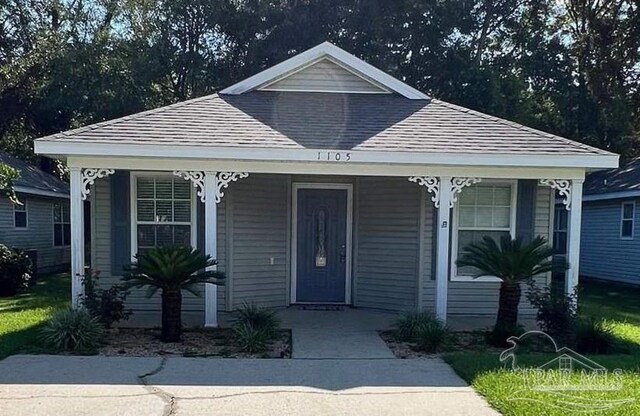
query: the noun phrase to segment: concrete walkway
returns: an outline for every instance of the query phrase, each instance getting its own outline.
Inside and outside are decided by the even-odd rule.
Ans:
[[[482,398],[463,382],[445,363],[438,359],[414,360],[380,359],[366,360],[267,360],[176,358],[76,357],[53,356],[12,356],[0,362],[0,416],[75,415],[169,415],[176,416],[199,415],[367,415],[497,415]]]
[[[301,310],[295,307],[291,307],[278,312],[284,328],[292,328],[292,358],[335,359],[381,359],[394,358],[393,354],[378,334],[378,330],[388,329],[397,315],[388,313],[368,310],[349,309],[333,311]]]

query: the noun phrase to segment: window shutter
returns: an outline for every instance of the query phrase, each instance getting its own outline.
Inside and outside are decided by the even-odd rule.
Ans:
[[[518,238],[522,238],[525,243],[531,242],[534,237],[535,207],[537,188],[537,180],[519,180],[518,183],[517,208],[516,219],[516,235]]]
[[[130,173],[127,171],[117,171],[110,177],[111,195],[111,239],[112,275],[117,276],[123,275],[123,267],[131,262],[131,239],[130,208]]]

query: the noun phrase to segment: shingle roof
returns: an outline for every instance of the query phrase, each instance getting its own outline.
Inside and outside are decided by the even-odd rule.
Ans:
[[[604,170],[590,174],[585,181],[583,191],[584,195],[595,195],[631,191],[640,191],[640,158],[636,158],[624,163],[620,168]]]
[[[15,183],[16,187],[27,188],[23,190],[28,193],[30,190],[51,192],[56,194],[60,194],[61,197],[69,194],[69,185],[65,182],[54,176],[40,169],[10,155],[0,150],[0,162],[10,166],[16,169],[20,170],[20,177]]]
[[[281,92],[255,91],[239,95],[211,95],[54,135],[38,140],[124,144],[179,145],[246,148],[363,150],[437,153],[442,152],[457,153],[560,155],[611,155],[605,151],[438,100],[411,100],[395,95]]]

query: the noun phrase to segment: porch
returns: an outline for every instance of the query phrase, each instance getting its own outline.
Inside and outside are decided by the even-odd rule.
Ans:
[[[122,269],[146,237],[140,227],[157,226],[182,226],[189,229],[185,242],[201,248],[219,260],[219,268],[228,275],[225,286],[206,285],[204,298],[184,297],[183,319],[188,326],[218,326],[218,313],[232,310],[246,303],[282,308],[306,301],[297,298],[299,236],[297,214],[300,189],[345,190],[347,198],[344,257],[344,298],[328,302],[361,308],[394,312],[409,310],[432,310],[443,320],[465,322],[469,316],[490,324],[497,309],[499,282],[490,278],[472,279],[457,272],[454,262],[462,240],[487,233],[504,232],[529,238],[536,235],[550,236],[553,217],[554,192],[561,187],[573,221],[579,223],[581,178],[542,179],[531,177],[542,173],[528,169],[485,169],[482,177],[457,176],[373,175],[336,175],[291,173],[181,171],[132,168],[141,163],[120,161],[111,168],[73,167],[72,172],[72,206],[86,198],[91,199],[92,218],[91,267],[100,271],[103,284],[118,283]],[[173,193],[190,190],[189,203],[189,222],[159,220],[155,225],[140,220],[142,202],[146,202],[142,181],[148,185],[150,178],[159,183],[171,183]],[[460,226],[461,218],[471,218],[470,208],[478,209],[478,199],[489,196],[506,201],[495,204],[489,216],[502,216],[508,223],[465,228]],[[130,296],[130,307],[134,309],[133,324],[158,325],[160,305],[157,298],[147,299],[137,291]],[[74,249],[74,300],[81,292],[82,250]],[[76,206],[72,214],[72,233],[78,248],[83,246],[83,221]],[[523,299],[520,312],[525,320],[535,312]],[[575,251],[580,229],[575,226],[569,236]],[[306,242],[312,241],[310,249],[315,255],[318,248],[316,231]],[[577,283],[577,274],[570,273],[568,291]],[[342,256],[342,252],[334,251],[328,258]],[[497,194],[508,191],[506,199]],[[313,255],[305,260],[315,262]]]

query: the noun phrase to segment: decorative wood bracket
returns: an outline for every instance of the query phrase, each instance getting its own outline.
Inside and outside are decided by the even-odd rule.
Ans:
[[[239,179],[248,177],[248,172],[216,172],[216,189],[215,202],[219,203],[224,195],[223,189],[228,187],[230,183]],[[197,189],[197,194],[202,202],[204,203],[207,197],[205,190],[205,172],[201,171],[186,171],[176,170],[172,173],[186,180],[190,180],[195,188]]]
[[[439,178],[432,176],[415,176],[407,178],[409,181],[416,183],[421,186],[425,186],[428,192],[432,193],[433,195],[431,199],[433,201],[436,208],[439,208],[440,204],[439,183]]]
[[[481,182],[481,178],[473,177],[451,177],[452,192],[450,204],[450,208],[453,208],[454,204],[458,201],[458,196],[462,191],[464,187],[470,186]]]
[[[563,203],[567,211],[571,211],[571,199],[572,185],[571,180],[565,179],[540,179],[539,182],[541,185],[545,185],[550,187],[558,192],[563,199]]]
[[[205,197],[204,180],[205,176],[204,172],[200,171],[188,171],[174,170],[173,173],[176,176],[182,177],[183,179],[191,181],[193,185],[197,190],[197,194],[200,198],[203,203],[205,202]]]
[[[94,184],[96,179],[102,178],[106,177],[115,173],[115,169],[93,168],[86,168],[82,170],[82,176],[81,199],[86,200],[91,191],[90,187]]]

